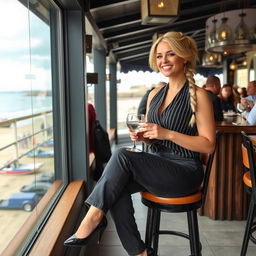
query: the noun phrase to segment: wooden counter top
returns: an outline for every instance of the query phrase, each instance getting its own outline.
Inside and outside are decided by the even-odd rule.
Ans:
[[[224,120],[219,122],[216,122],[216,129],[224,133],[239,133],[243,130],[247,133],[253,134],[252,133],[256,134],[256,126],[251,125],[240,115],[235,115],[237,116],[228,117],[224,117]]]

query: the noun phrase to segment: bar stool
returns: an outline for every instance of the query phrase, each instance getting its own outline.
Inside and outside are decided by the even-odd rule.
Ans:
[[[197,210],[202,207],[205,201],[209,179],[211,169],[214,156],[214,152],[207,155],[207,157],[202,158],[203,164],[206,164],[204,180],[202,185],[196,193],[187,196],[172,198],[165,198],[157,196],[148,192],[141,192],[141,199],[142,203],[148,207],[145,240],[145,244],[150,247],[152,246],[154,250],[154,256],[157,256],[158,249],[159,235],[164,234],[174,235],[182,237],[189,239],[191,255],[194,256],[201,256],[201,251],[202,247],[200,242],[198,225],[197,214]],[[177,231],[169,230],[160,230],[160,222],[161,212],[186,212],[187,214],[188,228],[189,234]],[[216,140],[217,142],[218,133],[216,136]]]
[[[246,225],[241,251],[241,256],[245,256],[247,251],[249,240],[250,239],[255,245],[256,243],[256,239],[253,235],[253,234],[256,230],[256,222],[253,221],[256,211],[256,164],[255,160],[256,160],[254,147],[252,142],[248,135],[246,133],[242,131],[243,144],[242,145],[242,155],[243,165],[250,170],[246,172],[243,177],[243,181],[247,192],[250,193],[251,197],[250,202],[247,219]]]

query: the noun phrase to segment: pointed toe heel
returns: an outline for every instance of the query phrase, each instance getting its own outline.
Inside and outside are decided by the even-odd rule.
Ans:
[[[155,255],[154,250],[153,248],[149,247],[147,247],[147,255],[150,256],[154,256]]]
[[[99,237],[98,242],[99,244],[103,233],[105,230],[107,226],[107,220],[105,216],[103,218],[96,228],[92,231],[90,235],[84,238],[77,238],[75,234],[74,234],[66,240],[64,241],[64,245],[67,246],[83,246],[87,245],[95,233],[99,232]]]

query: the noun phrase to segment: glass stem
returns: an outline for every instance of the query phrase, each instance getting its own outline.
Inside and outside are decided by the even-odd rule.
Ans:
[[[134,150],[136,147],[136,142],[134,141],[133,146]]]

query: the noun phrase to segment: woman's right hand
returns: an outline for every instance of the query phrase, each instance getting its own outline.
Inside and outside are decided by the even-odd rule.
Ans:
[[[133,131],[129,130],[129,134],[132,141],[145,141],[145,138],[143,136],[143,132],[137,132],[137,133]]]

